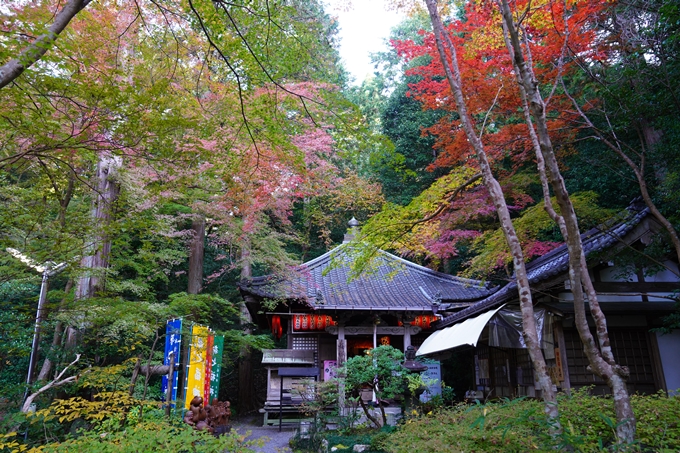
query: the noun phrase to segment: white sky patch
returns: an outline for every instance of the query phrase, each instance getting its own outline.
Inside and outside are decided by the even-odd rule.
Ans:
[[[383,41],[389,37],[390,29],[395,26],[404,18],[403,14],[393,11],[387,11],[387,0],[353,0],[350,5],[348,0],[328,0],[327,13],[338,18],[340,30],[339,34],[341,41],[340,53],[346,68],[354,78],[354,84],[359,85],[367,76],[373,74],[373,68],[370,62],[369,53],[385,50],[386,46]]]

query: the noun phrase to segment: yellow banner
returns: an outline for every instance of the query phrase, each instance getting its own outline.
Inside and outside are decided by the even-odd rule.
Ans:
[[[209,331],[208,327],[193,325],[192,332],[189,355],[189,365],[187,373],[187,388],[185,402],[185,408],[189,409],[191,400],[196,396],[203,396],[205,384],[205,364],[206,360]]]

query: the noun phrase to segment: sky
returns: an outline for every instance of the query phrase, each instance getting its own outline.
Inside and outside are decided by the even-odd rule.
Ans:
[[[330,0],[327,12],[332,16],[337,17],[339,21],[341,42],[340,53],[346,68],[354,77],[354,84],[360,85],[367,75],[372,74],[373,70],[368,54],[386,49],[386,45],[382,42],[389,37],[390,29],[399,23],[404,16],[396,12],[386,10],[386,0],[352,0],[351,6],[347,0]]]

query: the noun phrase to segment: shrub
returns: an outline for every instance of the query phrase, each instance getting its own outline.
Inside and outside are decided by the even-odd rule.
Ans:
[[[470,406],[461,405],[426,416],[418,416],[405,421],[399,430],[380,443],[388,453],[412,453],[476,451],[496,452],[555,451],[555,448],[583,452],[592,452],[613,450],[615,428],[612,398],[588,396],[587,389],[573,392],[572,396],[563,395],[559,398],[560,416],[564,434],[558,438],[552,438],[547,420],[543,411],[543,402],[522,399],[508,400]],[[651,396],[633,396],[631,400],[637,419],[637,443],[629,448],[633,451],[650,451],[666,453],[680,451],[680,397],[666,397],[662,392]]]

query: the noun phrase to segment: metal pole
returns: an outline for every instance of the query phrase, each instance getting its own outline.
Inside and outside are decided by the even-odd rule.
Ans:
[[[166,394],[166,402],[165,415],[169,418],[171,414],[171,408],[173,391],[174,383],[174,367],[175,361],[174,352],[171,351],[169,354],[169,359],[168,383]]]
[[[35,325],[28,371],[27,378],[27,389],[31,385],[38,357],[38,352],[40,337],[40,330],[43,314],[43,309],[46,299],[47,285],[50,272],[47,266],[43,273],[42,281],[38,303]]]

